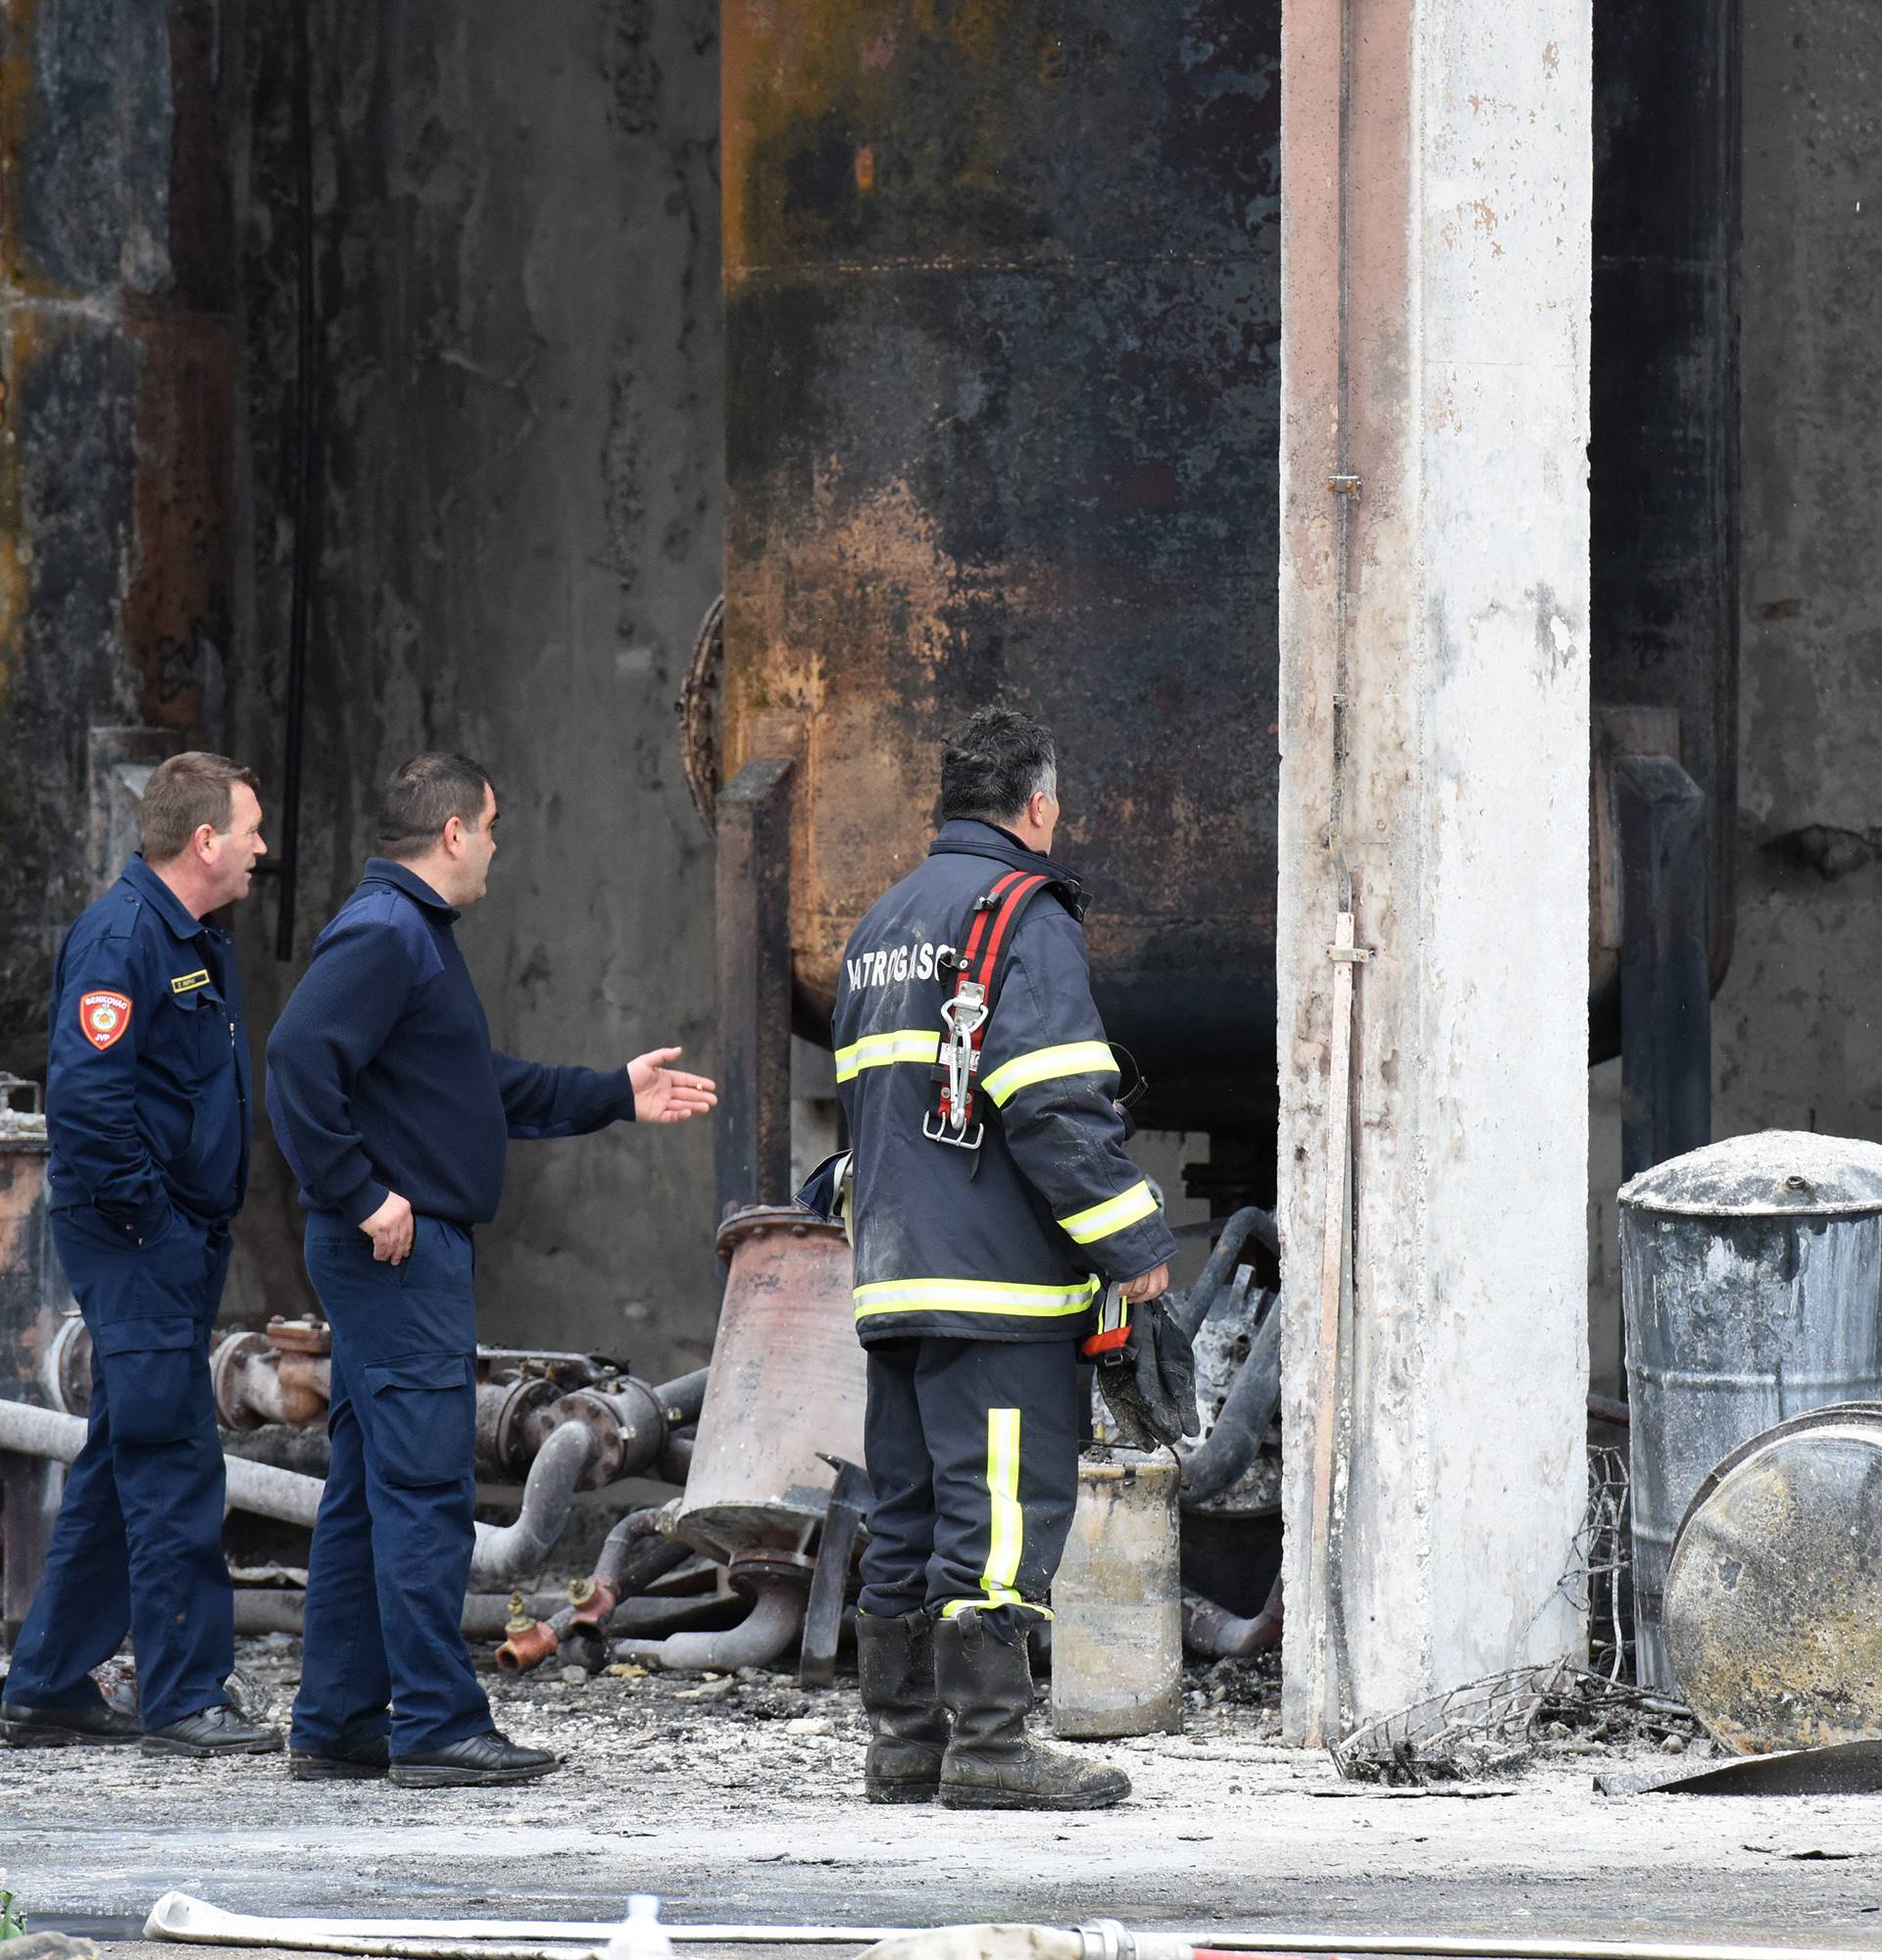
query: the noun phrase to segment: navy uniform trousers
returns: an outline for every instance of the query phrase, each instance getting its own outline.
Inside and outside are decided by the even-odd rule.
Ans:
[[[320,1753],[338,1741],[388,1732],[394,1757],[446,1746],[494,1726],[460,1628],[474,1538],[474,1251],[470,1231],[434,1218],[418,1216],[412,1252],[398,1266],[374,1260],[370,1237],[335,1213],[312,1212],[304,1235],[306,1263],[333,1336],[329,1427],[331,1462],[312,1544],[305,1612],[302,1682],[293,1712],[292,1748]]]
[[[895,1616],[918,1608],[947,1617],[970,1607],[1001,1614],[996,1626],[1009,1631],[1028,1612],[1042,1613],[1067,1538],[1075,1501],[1080,1436],[1080,1374],[1073,1341],[1002,1342],[925,1337],[872,1341],[868,1346],[866,1457],[873,1493],[862,1564],[861,1611]]]
[[[54,1242],[92,1340],[92,1388],[87,1440],[69,1475],[44,1576],[17,1643],[5,1689],[6,1699],[37,1707],[81,1708],[99,1699],[89,1672],[114,1655],[128,1630],[137,1661],[141,1719],[146,1730],[163,1727],[223,1701],[233,1660],[232,1592],[222,1544],[225,1475],[207,1360],[230,1254],[227,1232],[198,1226],[178,1210],[140,1247],[87,1205],[53,1212]]]

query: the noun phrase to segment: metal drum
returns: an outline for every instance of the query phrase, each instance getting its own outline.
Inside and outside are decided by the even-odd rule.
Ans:
[[[759,1206],[737,1212],[718,1230],[718,1250],[730,1268],[677,1531],[689,1543],[730,1563],[744,1565],[755,1559],[798,1561],[823,1516],[835,1475],[820,1453],[863,1462],[866,1359],[854,1330],[851,1250],[841,1230],[814,1220],[797,1208]]]
[[[1832,1402],[1882,1399],[1882,1147],[1806,1133],[1770,1132],[1726,1141],[1659,1165],[1622,1187],[1620,1239],[1631,1405],[1631,1472],[1638,1679],[1645,1685],[1671,1688],[1673,1679],[1661,1632],[1661,1601],[1676,1527],[1709,1472],[1736,1448],[1787,1418]]]
[[[1679,1530],[1666,1578],[1662,1628],[1672,1675],[1684,1696],[1722,1747],[1741,1753],[1816,1747],[1882,1739],[1882,1406],[1847,1402],[1812,1411],[1753,1440],[1709,1475]]]
[[[1053,1586],[1052,1723],[1061,1737],[1092,1739],[1182,1730],[1178,1494],[1181,1469],[1168,1453],[1108,1448],[1084,1455],[1079,1464],[1077,1501],[1066,1549]]]

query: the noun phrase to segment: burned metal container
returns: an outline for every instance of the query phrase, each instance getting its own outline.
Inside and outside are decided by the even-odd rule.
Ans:
[[[867,905],[917,861],[931,832],[941,741],[974,708],[996,698],[1032,708],[1061,739],[1065,856],[1098,894],[1089,928],[1100,1006],[1153,1083],[1143,1121],[1271,1132],[1277,816],[1278,6],[1197,0],[1155,11],[1125,0],[939,10],[817,0],[791,7],[731,0],[722,9],[728,498],[720,782],[764,756],[795,761],[790,921],[800,1024],[825,1041],[842,943]]]
[[[721,9],[727,439],[726,594],[687,691],[688,768],[703,802],[756,760],[793,763],[789,922],[799,1031],[825,1041],[841,946],[867,904],[915,864],[930,833],[941,741],[974,706],[997,699],[1027,707],[1055,727],[1063,749],[1064,857],[1091,879],[1094,983],[1109,1032],[1132,1051],[1152,1083],[1140,1121],[1273,1141],[1273,981],[1278,800],[1279,0],[1078,0],[924,10],[882,0],[727,0]],[[1670,0],[1598,34],[1594,516],[1597,615],[1619,623],[1593,647],[1596,700],[1637,710],[1598,748],[1590,957],[1592,1057],[1619,1052],[1623,958],[1612,763],[1643,754],[1685,770],[1706,803],[1702,968],[1722,976],[1731,939],[1735,728],[1736,242],[1736,31],[1717,0]]]
[[[1882,1146],[1805,1133],[1769,1132],[1733,1139],[1670,1160],[1632,1180],[1620,1190],[1622,1288],[1628,1348],[1637,1670],[1642,1684],[1664,1688],[1674,1683],[1662,1629],[1662,1596],[1678,1523],[1713,1467],[1744,1444],[1791,1416],[1839,1401],[1882,1398]]]
[[[1064,1559],[1053,1584],[1052,1723],[1061,1737],[1092,1739],[1182,1730],[1182,1640],[1178,1496],[1181,1469],[1168,1453],[1107,1447],[1080,1458],[1076,1506]]]
[[[1668,1662],[1679,1690],[1722,1747],[1742,1754],[1812,1748],[1882,1739],[1882,1405],[1842,1402],[1794,1418],[1738,1448],[1707,1478],[1680,1526],[1666,1577],[1661,1622]]]
[[[842,1232],[791,1207],[753,1207],[735,1214],[718,1231],[718,1249],[729,1269],[693,1455],[675,1530],[688,1544],[731,1564],[736,1574],[755,1560],[811,1574],[806,1550],[825,1512],[835,1474],[823,1455],[862,1462],[866,1358],[854,1331],[851,1250]]]

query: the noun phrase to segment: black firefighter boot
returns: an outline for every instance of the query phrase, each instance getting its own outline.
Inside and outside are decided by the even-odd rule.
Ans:
[[[953,1735],[942,1765],[939,1799],[943,1806],[957,1808],[1081,1810],[1113,1805],[1131,1793],[1129,1781],[1120,1771],[1029,1741],[1024,1726],[1033,1695],[1026,1641],[1002,1642],[973,1608],[936,1626],[936,1672],[942,1699],[953,1718]]]
[[[873,1731],[865,1766],[866,1794],[871,1803],[907,1803],[928,1801],[937,1791],[950,1728],[936,1691],[933,1624],[926,1613],[918,1609],[896,1617],[857,1616],[859,1692]]]

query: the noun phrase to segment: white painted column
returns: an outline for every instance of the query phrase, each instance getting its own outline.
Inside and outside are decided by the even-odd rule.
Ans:
[[[1335,1674],[1345,1675],[1345,1717],[1358,1722],[1493,1671],[1579,1649],[1581,1615],[1558,1589],[1585,1507],[1589,532],[1587,482],[1591,146],[1590,0],[1285,0],[1283,71],[1282,747],[1279,910],[1280,1220],[1284,1250],[1287,1625],[1284,1723],[1296,1740],[1338,1732]],[[1338,1135],[1334,1007],[1342,859],[1363,964],[1352,966],[1350,1298],[1341,1305]],[[1351,1412],[1338,1452],[1326,1568],[1313,1558],[1317,1365],[1323,1301],[1345,1334],[1337,1374]],[[1328,487],[1342,470],[1361,479],[1355,496]]]

